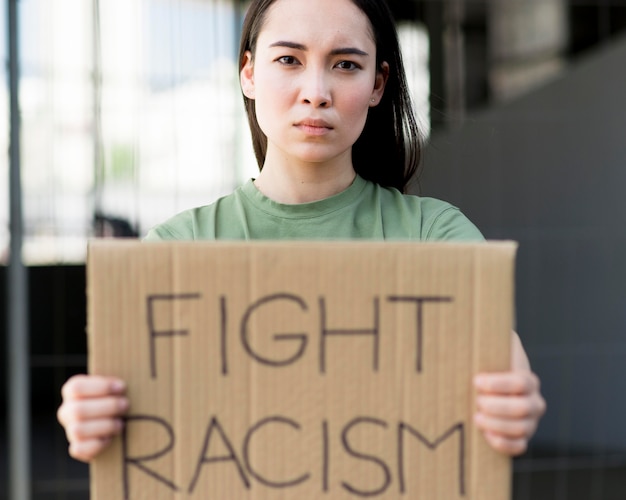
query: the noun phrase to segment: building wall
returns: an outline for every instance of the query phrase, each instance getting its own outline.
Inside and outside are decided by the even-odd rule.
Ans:
[[[602,453],[626,451],[626,429],[622,424],[626,403],[619,389],[626,376],[626,199],[623,193],[626,182],[626,101],[623,96],[626,85],[626,37],[622,37],[573,65],[558,78],[529,95],[469,117],[462,129],[434,134],[425,152],[425,170],[422,180],[422,194],[446,199],[457,205],[482,229],[487,238],[519,240],[517,273],[518,330],[528,349],[534,369],[540,374],[549,407],[534,444],[561,453],[575,450]]]

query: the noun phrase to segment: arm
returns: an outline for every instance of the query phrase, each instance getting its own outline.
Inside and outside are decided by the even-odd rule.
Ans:
[[[514,456],[524,453],[541,417],[545,413],[546,404],[541,394],[539,378],[531,371],[528,359],[518,335],[512,331],[511,348],[511,372],[480,374],[474,380],[477,393],[477,412],[475,416],[475,423],[483,432],[489,444],[496,450],[504,454]]]
[[[123,426],[122,417],[128,408],[129,404],[125,396],[125,385],[123,381],[115,378],[90,375],[77,375],[69,379],[62,388],[62,403],[57,412],[58,420],[64,428],[69,442],[69,454],[75,459],[87,462],[94,458],[106,448],[114,436],[120,433]]]

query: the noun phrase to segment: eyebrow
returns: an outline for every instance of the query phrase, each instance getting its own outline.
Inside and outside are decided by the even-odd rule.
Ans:
[[[360,49],[353,47],[344,47],[333,49],[330,53],[330,55],[353,55],[368,56],[369,54]],[[280,41],[272,43],[269,47],[271,48],[276,47],[282,47],[289,48],[302,51],[307,51],[308,49],[305,45],[293,42],[287,41]]]

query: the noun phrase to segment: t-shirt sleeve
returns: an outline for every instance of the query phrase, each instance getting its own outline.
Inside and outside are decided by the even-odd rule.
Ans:
[[[426,221],[425,234],[425,241],[484,241],[484,237],[478,228],[457,208],[446,203],[442,208],[434,213],[429,221]]]
[[[151,228],[142,240],[147,242],[154,241],[192,240],[194,239],[193,223],[190,212],[183,212],[160,224]]]

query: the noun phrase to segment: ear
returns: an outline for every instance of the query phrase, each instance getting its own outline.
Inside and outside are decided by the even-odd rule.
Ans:
[[[379,104],[383,96],[386,84],[388,80],[390,70],[388,62],[383,61],[380,66],[376,74],[375,82],[372,94],[371,100],[370,107],[374,107]]]
[[[240,72],[240,83],[243,93],[247,98],[251,99],[255,99],[254,70],[252,58],[252,55],[250,51],[245,52]]]

